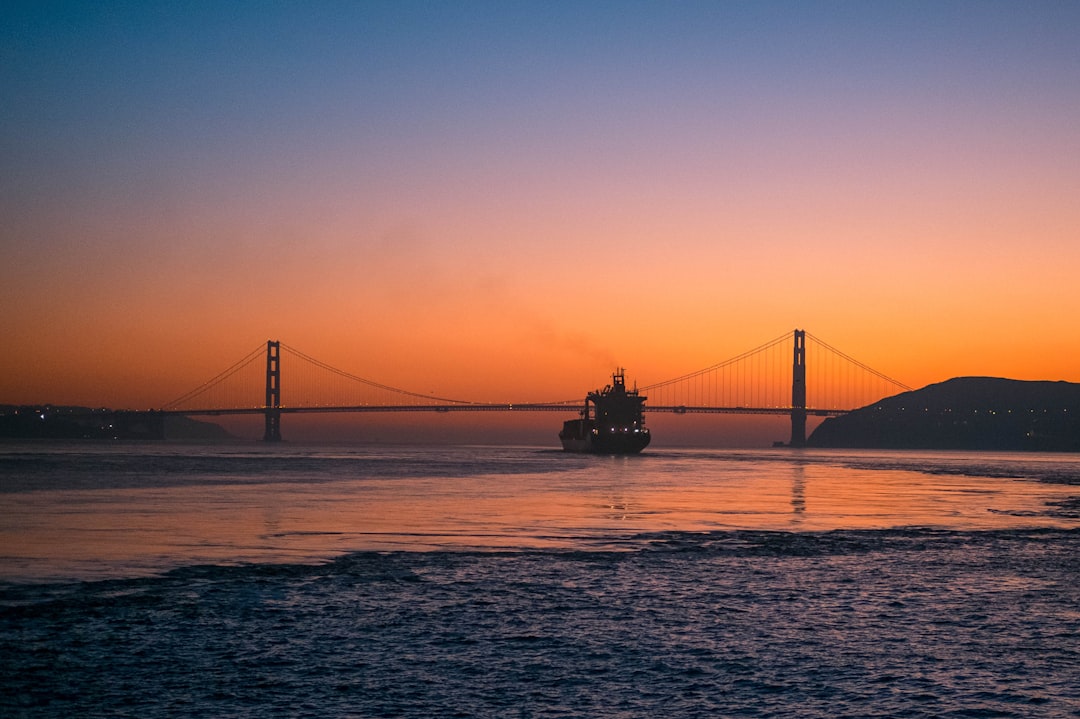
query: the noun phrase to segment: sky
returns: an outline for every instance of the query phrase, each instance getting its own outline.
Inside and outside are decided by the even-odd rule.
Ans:
[[[963,375],[1080,381],[1080,281],[1080,4],[1073,2],[166,2],[8,2],[0,26],[0,323],[0,402],[154,408],[198,385],[268,339],[279,339],[331,365],[392,386],[466,399],[535,401],[577,396],[603,383],[617,365],[645,385],[714,365],[797,327],[913,388]]]

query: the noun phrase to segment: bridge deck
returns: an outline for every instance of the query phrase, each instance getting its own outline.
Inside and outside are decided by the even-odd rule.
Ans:
[[[582,404],[536,403],[499,403],[487,404],[468,404],[392,405],[322,406],[284,406],[273,409],[282,414],[350,413],[401,412],[579,412]],[[677,405],[673,406],[647,406],[643,410],[648,413],[698,414],[735,414],[790,415],[794,408],[788,407],[722,407]],[[173,415],[191,415],[210,416],[266,414],[268,407],[251,407],[249,408],[174,410],[162,410],[160,414]],[[806,414],[812,416],[833,416],[845,414],[850,410],[806,408]]]

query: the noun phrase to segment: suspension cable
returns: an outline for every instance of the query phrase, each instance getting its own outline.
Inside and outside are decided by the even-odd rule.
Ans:
[[[885,381],[886,381],[906,391],[911,391],[912,388],[899,381],[892,378],[853,358],[813,335],[807,332],[807,336],[813,340],[818,344],[838,356]]]
[[[176,399],[163,405],[162,409],[169,409],[187,401],[221,383],[248,365],[258,356],[266,351],[266,344],[261,344],[259,346],[234,364],[214,377]]]
[[[281,346],[300,358],[322,369],[347,379],[364,384],[371,387],[417,398],[442,402],[467,405],[477,403],[470,401],[445,398],[418,393],[375,382],[336,368],[312,357],[282,342]]]
[[[742,378],[729,372],[718,373],[734,366],[737,371],[744,359],[758,360],[767,375],[772,356],[767,351],[788,340],[792,335],[788,332],[755,348],[713,365],[666,381],[651,384],[640,388],[641,392],[663,390],[697,379],[700,384],[696,388],[685,384],[688,402],[692,399],[695,388],[700,396],[700,401],[705,404],[705,394],[710,393],[706,382],[716,384],[716,391],[726,395],[725,385],[738,395],[738,404],[755,401],[754,388],[747,390],[749,397],[744,397],[743,379],[752,383],[750,377]],[[312,357],[284,343],[280,343],[281,347],[315,367],[345,379],[377,389],[429,401],[463,405],[478,404],[473,401],[452,399],[414,392],[373,381],[339,369]],[[163,409],[175,408],[218,385],[249,365],[266,350],[266,344],[261,344],[241,359],[217,375],[165,405]],[[807,332],[806,336],[838,358],[880,379],[909,392],[910,387],[866,365]],[[581,400],[561,400],[550,404],[579,404]],[[755,376],[760,374],[752,365],[747,372]],[[781,374],[784,363],[779,361],[776,368]],[[673,393],[673,401],[677,402],[677,393]],[[712,372],[711,378],[705,376]]]
[[[640,391],[645,391],[662,387],[695,378],[708,372],[717,370],[738,362],[750,356],[768,349],[790,338],[792,333],[788,332],[756,348],[744,352],[737,356],[697,371],[669,380],[656,383],[642,387]]]

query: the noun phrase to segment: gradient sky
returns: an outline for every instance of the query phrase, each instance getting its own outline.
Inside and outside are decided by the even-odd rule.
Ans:
[[[0,22],[0,337],[0,401],[158,407],[223,369],[268,338],[279,339],[336,367],[395,386],[468,400],[521,401],[573,397],[602,384],[617,363],[645,385],[728,359],[798,326],[911,387],[966,374],[1080,381],[1080,2],[1047,2],[205,2],[8,2]]]

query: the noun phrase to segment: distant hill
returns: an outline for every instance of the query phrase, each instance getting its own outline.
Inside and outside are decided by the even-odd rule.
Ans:
[[[165,417],[165,438],[171,440],[216,440],[235,439],[235,437],[223,427],[215,423],[194,419],[181,415],[173,415]]]
[[[46,405],[30,406],[0,405],[0,438],[37,439],[159,439],[188,440],[221,440],[233,437],[222,427],[213,423],[195,420],[185,416],[165,416],[152,412],[129,412],[98,408]]]
[[[1028,381],[983,377],[961,377],[890,397],[842,416],[827,419],[808,437],[807,446],[830,448],[937,449],[1064,451],[1080,451],[1080,384],[1064,382]]]

